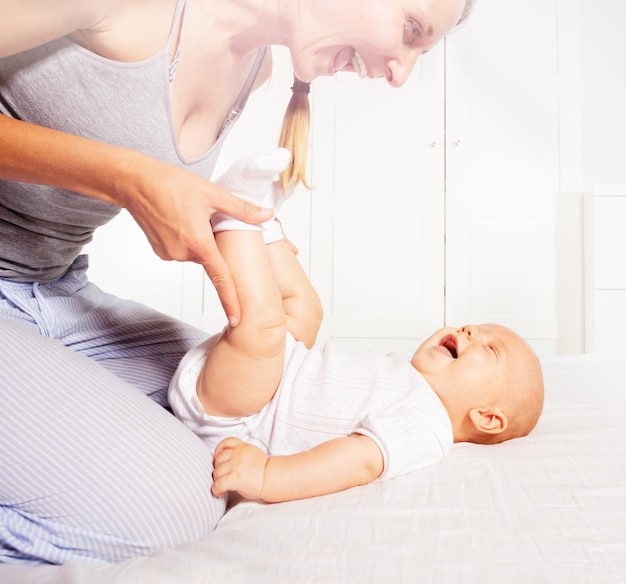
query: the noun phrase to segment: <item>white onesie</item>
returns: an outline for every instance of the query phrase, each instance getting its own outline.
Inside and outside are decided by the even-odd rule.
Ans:
[[[377,443],[384,457],[384,470],[381,477],[389,478],[439,462],[446,456],[453,442],[452,426],[446,410],[437,395],[406,358],[398,354],[361,353],[355,354],[340,351],[331,343],[309,349],[288,334],[285,355],[284,375],[272,400],[258,413],[246,417],[227,418],[205,415],[196,392],[196,383],[207,354],[220,335],[216,335],[191,350],[183,359],[170,385],[169,400],[174,413],[213,450],[224,437],[235,436],[259,447],[270,455],[287,455],[307,450],[325,441],[355,433],[367,435]]]

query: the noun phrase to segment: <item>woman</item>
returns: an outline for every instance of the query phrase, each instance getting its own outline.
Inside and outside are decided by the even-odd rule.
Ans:
[[[267,45],[288,45],[294,66],[295,111],[314,78],[348,69],[363,77],[385,77],[392,86],[403,85],[417,59],[466,16],[472,3],[466,0],[245,0],[30,0],[0,0],[4,25],[0,41],[0,235],[0,397],[0,561],[63,562],[71,558],[119,561],[210,533],[224,510],[222,501],[211,497],[212,454],[164,409],[168,382],[181,356],[207,335],[142,306],[107,295],[87,281],[87,259],[79,253],[97,228],[126,208],[144,231],[156,253],[163,258],[202,263],[217,290],[232,326],[238,323],[239,309],[230,274],[216,248],[208,221],[217,210],[255,224],[266,220],[272,212],[246,205],[209,180],[223,142],[251,92],[270,77],[271,67]],[[295,130],[302,122],[288,115],[283,135],[297,161],[284,178],[286,186],[304,177],[298,145],[307,140]]]

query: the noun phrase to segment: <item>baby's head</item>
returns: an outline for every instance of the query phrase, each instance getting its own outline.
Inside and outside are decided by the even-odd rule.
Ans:
[[[528,344],[517,334],[504,326],[493,324],[468,325],[458,329],[451,327],[442,328],[421,344],[411,359],[411,363],[423,376],[440,398],[447,410],[452,422],[455,442],[472,442],[490,444],[526,435],[533,429],[542,411],[544,394],[543,378],[539,360]]]

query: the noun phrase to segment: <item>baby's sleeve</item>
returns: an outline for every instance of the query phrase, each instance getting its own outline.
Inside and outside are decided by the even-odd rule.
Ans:
[[[413,412],[402,411],[397,413],[393,412],[367,416],[355,432],[368,436],[376,442],[383,455],[384,467],[379,479],[387,479],[438,463],[444,459],[451,445],[449,423],[447,419],[427,419],[434,413],[421,411]]]

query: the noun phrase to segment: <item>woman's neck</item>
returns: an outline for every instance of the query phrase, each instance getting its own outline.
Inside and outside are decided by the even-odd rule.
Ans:
[[[248,53],[264,46],[275,45],[286,45],[288,37],[285,16],[290,5],[290,0],[204,0],[202,4],[202,13],[205,18],[199,22],[208,22],[216,35],[229,45],[232,51],[241,55]],[[188,2],[194,2],[199,0],[188,0]]]

